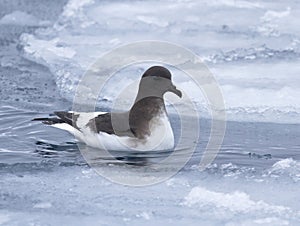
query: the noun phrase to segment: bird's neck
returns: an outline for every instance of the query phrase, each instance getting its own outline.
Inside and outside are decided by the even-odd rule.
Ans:
[[[150,119],[158,114],[159,114],[165,111],[166,110],[164,100],[162,96],[149,96],[145,97],[141,96],[137,96],[135,101],[133,105],[130,110],[130,113],[139,115],[143,115],[144,118]]]
[[[148,97],[152,97],[161,99],[163,103],[163,98],[164,92],[159,90],[158,87],[155,87],[151,86],[145,82],[141,82],[139,86],[138,94],[137,95],[134,103],[136,103],[142,100],[143,99],[147,99]]]
[[[138,98],[132,107],[129,113],[129,123],[131,130],[134,134],[136,136],[139,138],[143,138],[150,134],[149,125],[150,122],[153,118],[165,113],[166,111],[164,101],[162,97],[158,97],[148,96],[150,97],[146,97],[139,99]]]

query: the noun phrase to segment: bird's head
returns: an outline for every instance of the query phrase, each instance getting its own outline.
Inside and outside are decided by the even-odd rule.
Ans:
[[[140,88],[139,92],[144,92],[145,95],[162,96],[167,92],[171,92],[175,94],[181,98],[182,96],[182,92],[178,89],[176,87],[173,83],[172,80],[172,76],[169,70],[164,67],[160,66],[153,66],[146,70],[142,76],[140,83]]]

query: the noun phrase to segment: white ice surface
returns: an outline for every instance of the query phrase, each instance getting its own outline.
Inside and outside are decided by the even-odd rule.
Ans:
[[[6,174],[1,176],[1,190],[2,204],[6,207],[0,211],[0,225],[57,225],[61,224],[84,225],[180,225],[184,224],[193,225],[298,225],[300,217],[299,196],[297,189],[300,181],[296,181],[286,176],[286,166],[279,170],[283,173],[276,177],[272,177],[273,173],[267,175],[248,172],[239,167],[225,172],[213,173],[212,168],[202,173],[195,168],[182,171],[172,178],[162,183],[145,187],[131,187],[115,184],[103,178],[87,167],[79,166],[71,167],[58,167],[46,172],[42,170],[34,173],[20,172],[16,174]],[[111,166],[112,170],[118,171],[119,175],[127,177],[129,171],[120,166]],[[272,168],[277,169],[277,165],[286,165],[286,162],[297,162],[288,158],[276,163]],[[214,166],[225,169],[227,165]],[[299,171],[299,162],[298,166],[292,171]],[[230,176],[225,176],[230,172]]]
[[[6,15],[1,18],[0,19],[0,25],[5,25],[3,24],[10,25],[31,26],[38,26],[49,25],[49,22],[40,20],[34,16],[24,12],[20,11],[15,11],[11,13]]]
[[[299,22],[300,8],[298,3],[294,1],[244,1],[240,0],[188,1],[167,0],[162,2],[150,1],[124,1],[70,0],[55,24],[47,29],[39,29],[35,35],[23,34],[21,38],[26,56],[49,67],[55,76],[56,82],[63,96],[72,101],[78,82],[88,67],[105,53],[119,46],[136,41],[149,40],[158,40],[176,43],[190,49],[203,59],[215,76],[223,93],[229,119],[240,120],[283,122],[299,123],[300,118],[300,100],[299,71],[300,41]],[[209,106],[206,101],[199,97],[199,89],[195,86],[180,80],[180,73],[172,71],[179,82],[179,86],[186,91],[202,112],[208,112]],[[145,69],[145,65],[129,68],[124,75],[124,79],[118,82],[119,87],[125,87],[132,79],[136,80]],[[114,101],[113,97],[119,94],[119,89],[110,88],[111,94],[102,93],[106,100]]]

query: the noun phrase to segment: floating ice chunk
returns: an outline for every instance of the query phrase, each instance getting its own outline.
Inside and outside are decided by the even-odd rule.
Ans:
[[[272,168],[268,171],[267,175],[274,177],[284,176],[288,178],[291,178],[294,182],[300,181],[300,164],[299,162],[292,159],[292,158],[288,158],[279,161],[274,164],[273,164]]]
[[[52,206],[52,204],[48,202],[41,202],[36,204],[32,207],[36,208],[45,209],[53,207]]]
[[[94,0],[70,0],[64,8],[63,14],[62,15],[66,17],[70,17],[77,16],[79,15],[77,14],[81,12],[83,7],[90,4],[94,3]]]
[[[201,206],[199,207],[213,206],[217,208],[222,209],[228,210],[234,213],[242,213],[257,212],[262,211],[266,213],[270,213],[283,214],[291,212],[291,210],[289,207],[273,205],[267,203],[263,201],[255,201],[250,198],[249,195],[243,192],[237,191],[230,193],[216,192],[208,190],[202,187],[194,187],[188,195],[186,196],[184,204],[190,207],[194,205]]]
[[[93,22],[88,16],[83,13],[83,10],[85,7],[94,3],[94,0],[70,0],[66,5],[62,14],[62,19],[60,22],[60,23],[64,23],[68,20],[75,24],[74,25],[84,28],[88,27],[94,24],[94,20]],[[59,26],[57,23],[54,27],[59,28]],[[62,28],[66,25],[63,25],[61,29],[64,29]]]
[[[290,7],[287,7],[287,9],[283,11],[276,11],[268,10],[261,19],[265,21],[270,21],[275,19],[280,18],[286,17],[290,15],[291,9]]]
[[[263,7],[260,3],[254,2],[245,1],[239,0],[212,0],[214,1],[209,0],[211,1],[206,1],[207,4],[215,6],[224,6],[238,8],[249,8],[247,9],[256,8],[263,8]]]
[[[284,159],[277,162],[273,165],[272,169],[274,170],[278,170],[290,168],[293,165],[297,165],[297,162],[295,161],[291,158],[286,158],[288,159]],[[300,168],[300,165],[299,166]]]
[[[29,53],[33,55],[38,59],[42,58],[46,59],[46,61],[50,63],[52,61],[56,59],[58,59],[58,57],[67,58],[73,58],[76,53],[73,49],[69,47],[65,47],[59,42],[59,38],[55,38],[51,40],[48,41],[36,39],[33,35],[29,34],[25,34],[21,36],[21,39],[29,45],[24,46],[24,50]],[[30,45],[30,43],[35,43],[35,45]]]
[[[255,220],[254,219],[254,223],[261,225],[289,225],[289,222],[285,220],[280,219],[275,217],[269,217],[267,218],[263,218]]]
[[[277,37],[281,34],[280,33],[278,29],[278,23],[279,19],[281,19],[290,15],[291,9],[290,7],[287,7],[287,9],[283,11],[277,11],[269,10],[265,12],[265,13],[260,19],[262,23],[262,25],[258,26],[257,30],[264,35],[269,36],[273,36]]]
[[[15,11],[11,13],[4,16],[0,19],[0,24],[20,25],[23,26],[36,26],[47,25],[50,23],[46,21],[41,21],[37,18],[32,15],[26,13],[21,11]]]
[[[166,27],[170,24],[166,21],[162,21],[161,19],[153,17],[147,16],[137,16],[137,19],[145,23],[150,24],[157,25],[155,26],[162,27]]]
[[[150,220],[152,215],[152,213],[143,212],[141,213],[136,215],[137,217],[144,218],[146,220]]]
[[[9,215],[4,213],[0,213],[0,225],[4,225],[3,224],[8,222],[9,220],[10,222],[10,218]]]

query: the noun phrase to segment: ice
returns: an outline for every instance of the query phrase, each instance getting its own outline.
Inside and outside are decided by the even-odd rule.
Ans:
[[[53,39],[50,41],[36,40],[33,35],[30,35],[26,36],[26,42],[30,43],[31,42],[35,42],[35,49],[30,49],[24,48],[29,51],[27,52],[35,56],[33,57],[40,58],[46,52],[48,52],[48,54],[53,56],[53,58],[49,58],[50,60],[55,61],[57,57],[66,58],[73,58],[76,53],[73,49],[66,47],[60,46],[59,44],[60,40],[57,38]]]
[[[291,212],[290,208],[282,206],[276,206],[268,204],[261,200],[257,201],[253,201],[249,196],[249,195],[243,192],[237,191],[230,193],[215,192],[206,189],[202,187],[194,187],[185,199],[184,204],[188,206],[198,205],[201,207],[206,207],[213,206],[217,208],[224,209],[234,213],[246,213],[250,214],[252,212],[256,212],[275,213],[280,215],[284,215]]]
[[[87,0],[85,1],[70,0],[66,5],[61,15],[52,27],[39,29],[35,35],[23,34],[21,38],[24,48],[25,56],[47,66],[55,76],[56,82],[63,96],[72,101],[79,80],[89,66],[107,52],[118,46],[131,42],[151,39],[174,42],[190,49],[200,56],[216,76],[223,94],[229,119],[256,121],[287,122],[292,123],[300,121],[300,95],[299,86],[294,85],[299,83],[299,31],[296,16],[300,9],[297,4],[292,1],[275,3],[262,1],[253,2],[224,0],[220,1],[203,1],[199,2],[171,0],[159,3],[159,7],[154,7],[157,3],[153,1],[109,2]],[[197,106],[204,106],[199,111],[208,111],[202,98],[198,98],[198,93],[192,94],[188,94]],[[105,95],[105,100],[113,101],[112,96],[117,96],[117,88],[116,93]],[[182,88],[188,91],[185,81],[180,81]],[[132,68],[131,73],[137,73],[136,68]],[[142,71],[146,69],[141,65]],[[125,80],[122,85],[126,84]]]
[[[33,206],[33,208],[45,209],[53,207],[51,206],[53,205],[49,202],[44,202],[46,203],[40,202],[42,203],[38,203]]]
[[[5,213],[1,213],[0,211],[0,224],[2,225],[10,220],[9,214]]]
[[[273,166],[273,170],[279,170],[283,169],[283,170],[292,167],[290,166],[294,166],[300,168],[300,165],[295,161],[291,158],[287,158],[289,159],[285,159],[275,163]]]
[[[21,11],[15,11],[11,13],[4,16],[0,19],[0,25],[3,24],[15,25],[26,26],[36,26],[49,25],[49,22],[45,21],[41,21],[37,18],[34,16]]]
[[[267,217],[269,218],[264,218],[255,220],[254,223],[258,224],[259,225],[289,225],[289,222],[285,220],[282,220],[278,218],[274,217]],[[231,225],[230,223],[229,225]],[[251,225],[250,223],[249,225]]]
[[[59,15],[56,8],[59,1],[51,1],[50,6],[43,2],[37,9],[32,6],[18,7],[19,1],[14,3],[16,9],[1,14],[1,70],[3,75],[1,79],[1,97],[3,104],[0,110],[1,119],[0,150],[0,224],[7,225],[197,225],[299,225],[300,214],[299,197],[300,168],[299,161],[299,150],[300,92],[299,62],[300,56],[299,4],[295,0],[281,1],[213,0],[197,1],[184,0],[150,1],[135,1],[69,0]],[[72,135],[31,121],[34,117],[44,117],[56,110],[67,110],[70,106],[78,83],[87,69],[104,54],[119,46],[140,40],[159,40],[176,43],[196,52],[213,73],[223,94],[229,119],[224,141],[220,151],[213,163],[203,171],[198,170],[200,155],[209,138],[210,121],[202,118],[209,114],[210,108],[203,94],[187,75],[174,67],[168,66],[174,75],[174,83],[188,95],[199,110],[202,121],[199,141],[185,139],[186,143],[197,142],[196,154],[175,176],[155,185],[137,188],[116,184],[97,174],[83,160]],[[145,62],[123,68],[108,81],[99,97],[101,107],[113,107],[116,103],[128,108],[132,103],[141,73],[154,63]],[[103,170],[123,178],[135,178],[133,174],[139,167],[112,164],[103,165]],[[179,132],[179,119],[170,114],[176,137]],[[54,24],[46,23],[48,13],[41,13],[40,8],[48,8]],[[172,110],[171,103],[167,102],[168,111]],[[127,94],[125,99],[118,98],[121,94]],[[172,94],[167,94],[166,99],[171,100]],[[186,118],[193,124],[195,118]]]
[[[182,171],[174,177],[169,179],[165,182],[151,186],[136,188],[116,184],[98,175],[91,169],[86,166],[64,166],[40,169],[32,173],[29,168],[21,169],[15,168],[14,174],[8,173],[2,175],[0,196],[3,197],[1,204],[5,206],[6,210],[0,210],[0,216],[1,222],[11,225],[30,225],[34,223],[42,225],[53,225],[70,223],[74,225],[85,225],[110,224],[117,225],[121,224],[140,225],[166,224],[179,225],[185,224],[198,225],[200,221],[204,225],[259,225],[263,224],[270,225],[298,225],[300,215],[297,188],[299,182],[287,183],[283,175],[276,178],[267,178],[259,173],[256,177],[242,178],[243,171],[239,178],[225,178],[221,170],[217,173],[207,172],[200,172],[196,169]],[[122,167],[112,165],[108,168],[122,176],[128,176],[128,171],[124,172]],[[263,182],[258,182],[257,179],[263,179]],[[285,195],[280,195],[284,189]],[[58,179],[62,183],[57,183]]]
[[[291,158],[287,158],[274,163],[274,164],[271,169],[268,170],[267,175],[272,177],[276,177],[283,176],[287,178],[291,178],[294,181],[300,181],[300,163]]]

